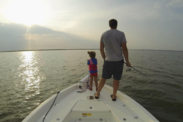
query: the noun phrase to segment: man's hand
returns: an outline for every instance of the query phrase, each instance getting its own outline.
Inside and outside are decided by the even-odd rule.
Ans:
[[[122,43],[121,47],[122,45],[123,54],[125,58],[126,62],[126,65],[129,67],[131,67],[131,65],[128,58],[128,50],[126,44],[127,43]]]
[[[126,62],[126,64],[128,67],[132,67],[131,66],[130,62]]]
[[[105,47],[103,43],[104,42],[100,42],[100,50],[102,58],[105,60],[105,56],[106,58],[104,51],[104,47]]]

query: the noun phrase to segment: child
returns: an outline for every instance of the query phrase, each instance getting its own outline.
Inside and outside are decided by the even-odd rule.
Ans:
[[[94,51],[88,51],[88,53],[91,59],[88,60],[87,65],[89,65],[90,79],[90,87],[89,88],[92,92],[92,88],[93,80],[94,79],[96,87],[96,92],[98,90],[98,86],[97,77],[98,73],[97,75],[97,59],[95,58],[96,54]]]

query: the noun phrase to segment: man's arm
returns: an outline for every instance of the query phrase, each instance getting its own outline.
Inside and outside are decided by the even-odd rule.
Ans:
[[[106,58],[104,51],[104,46],[103,42],[100,42],[100,51],[103,58],[105,61],[105,56]]]
[[[122,48],[123,54],[125,58],[126,62],[126,65],[129,67],[131,67],[131,65],[129,61],[128,54],[128,50],[126,44],[126,42],[123,42],[122,44]]]

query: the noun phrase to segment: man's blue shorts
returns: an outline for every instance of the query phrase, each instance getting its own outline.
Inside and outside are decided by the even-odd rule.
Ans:
[[[116,80],[121,80],[123,69],[124,61],[123,60],[121,61],[104,61],[103,70],[102,74],[102,78],[106,79],[110,79],[112,76],[113,74],[113,78]]]

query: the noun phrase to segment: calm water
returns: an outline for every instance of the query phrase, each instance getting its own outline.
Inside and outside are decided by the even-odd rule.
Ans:
[[[61,50],[59,51],[38,51],[16,52],[6,52],[0,53],[0,118],[0,122],[21,122],[28,114],[49,97],[59,91],[79,81],[83,77],[88,74],[88,68],[85,61],[90,58],[89,57],[86,50]],[[159,120],[162,122],[183,122],[183,59],[183,52],[165,51],[157,51],[129,50],[131,64],[151,79],[150,81],[134,70],[130,72],[125,72],[126,66],[124,68],[123,77],[120,83],[119,91],[122,91],[142,105]],[[99,76],[101,77],[103,61],[98,50],[96,50],[97,55]],[[107,81],[107,85],[112,85],[112,79]]]

